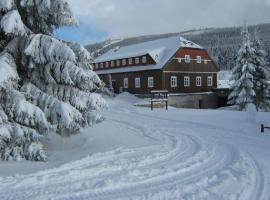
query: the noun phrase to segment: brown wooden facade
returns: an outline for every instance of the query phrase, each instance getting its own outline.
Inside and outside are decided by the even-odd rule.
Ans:
[[[162,65],[159,70],[151,70],[105,74],[99,74],[100,78],[109,86],[109,80],[111,79],[114,91],[117,93],[121,91],[127,91],[134,94],[149,94],[153,90],[167,90],[171,93],[195,93],[208,92],[217,87],[217,75],[218,69],[216,65],[204,49],[184,48],[180,48],[163,67]],[[156,63],[149,55],[144,55],[140,57],[141,61],[143,56],[147,56],[147,60],[146,63],[139,63],[135,65],[128,65],[128,58],[124,58],[127,60],[126,66],[114,66],[110,68],[118,67],[122,67],[123,69],[127,66],[137,68],[135,66],[144,64],[148,65]],[[103,68],[100,68],[100,64],[93,63],[97,72],[110,67],[110,65],[103,64]],[[148,78],[153,76],[154,83],[153,87],[148,87]],[[140,87],[135,87],[135,79],[140,77]],[[128,81],[128,87],[124,88],[124,79]],[[133,63],[135,63],[135,57],[133,57]],[[172,86],[172,76],[174,83]],[[187,79],[189,79],[189,84],[187,84]],[[196,79],[202,79],[200,81]]]

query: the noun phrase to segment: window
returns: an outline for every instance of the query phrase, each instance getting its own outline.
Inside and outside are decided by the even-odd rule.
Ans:
[[[124,78],[123,82],[124,88],[128,88],[128,78]]]
[[[116,62],[116,66],[120,66],[120,60],[117,60]]]
[[[197,60],[196,58],[198,64],[200,64],[202,60],[201,57],[202,56],[197,56]]]
[[[152,77],[148,77],[148,88],[153,88],[154,86],[154,78]]]
[[[140,63],[140,59],[141,58],[137,57],[135,59],[135,64],[139,64]]]
[[[131,65],[133,64],[133,59],[131,58],[130,57],[128,61],[130,66]]]
[[[147,58],[148,57],[144,56],[142,58],[142,63],[145,63],[143,64],[147,63]]]
[[[173,88],[177,87],[177,77],[175,76],[171,76],[171,87]]]
[[[177,59],[179,64],[180,63],[182,62],[182,59],[180,58]]]
[[[105,65],[106,68],[110,67],[109,66],[109,62],[106,62]]]
[[[190,55],[185,55],[185,61],[186,63],[190,63]]]
[[[95,65],[96,70],[97,69],[99,68],[99,64],[97,62]]]
[[[122,59],[122,65],[125,66],[126,64],[126,59]]]
[[[207,79],[207,85],[211,87],[212,85],[213,87],[213,77],[211,76],[210,75]]]
[[[189,87],[190,85],[190,78],[191,77],[187,76],[185,77],[184,78],[184,87]]]
[[[104,64],[102,63],[100,63],[101,70],[102,69],[103,69]]]
[[[135,88],[140,88],[140,78],[135,78]]]
[[[111,61],[111,67],[114,67],[114,61]]]
[[[208,62],[205,58],[204,63],[204,64],[208,64]]]
[[[196,86],[202,86],[202,78],[200,77],[196,77]]]

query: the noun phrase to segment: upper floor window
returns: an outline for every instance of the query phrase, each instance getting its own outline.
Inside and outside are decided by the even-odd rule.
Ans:
[[[171,76],[171,87],[173,88],[177,87],[177,76]]]
[[[147,63],[147,56],[143,56],[142,59],[142,63]]]
[[[133,64],[133,60],[134,59],[130,58],[128,60],[129,65],[132,65]]]
[[[191,60],[190,55],[185,55],[185,61],[186,63],[190,63],[190,58]]]
[[[202,78],[200,77],[196,77],[196,86],[200,87],[201,85],[202,87]]]
[[[148,77],[148,88],[153,88],[154,86],[154,78],[152,77]]]
[[[185,76],[184,79],[184,87],[189,87],[190,85],[190,77],[189,76]]]
[[[111,61],[111,67],[114,67],[114,61]]]
[[[109,66],[109,62],[106,62],[105,65],[106,68],[110,67]]]
[[[124,88],[128,88],[128,78],[124,78],[123,81],[123,86]]]
[[[196,58],[197,62],[198,63],[200,64],[202,60],[201,57],[202,56],[197,56],[197,60]]]
[[[126,64],[126,59],[122,59],[122,65],[125,66]]]
[[[99,65],[97,62],[95,65],[95,69],[98,69]]]
[[[138,77],[136,78],[135,79],[135,88],[140,88],[140,78]]]
[[[104,63],[100,63],[100,68],[103,69]]]
[[[120,65],[120,60],[117,60],[116,62],[116,66],[119,67]]]
[[[135,59],[135,64],[139,64],[140,63],[140,59],[141,58],[137,57]]]
[[[211,86],[209,87],[213,86],[213,78],[214,77],[210,76],[207,78],[207,82],[208,86]]]

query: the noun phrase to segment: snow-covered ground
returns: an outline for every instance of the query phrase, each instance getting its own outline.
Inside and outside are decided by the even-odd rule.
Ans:
[[[260,121],[270,125],[270,113],[259,113],[256,117],[257,122],[248,121],[245,113],[233,111],[215,110],[194,110],[170,108],[166,111],[162,109],[153,110],[132,106],[140,100],[128,94],[123,94],[115,99],[108,99],[109,109],[103,113],[106,118],[104,122],[86,130],[82,134],[63,140],[55,136],[50,136],[50,140],[46,141],[50,161],[46,163],[20,162],[0,162],[0,200],[13,199],[19,200],[24,199],[85,199],[89,200],[100,199],[136,199],[167,200],[190,199],[222,199],[265,200],[270,199],[270,131],[264,134],[260,134]]]

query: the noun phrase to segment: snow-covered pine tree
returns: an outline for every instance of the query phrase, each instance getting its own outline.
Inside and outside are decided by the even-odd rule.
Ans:
[[[254,104],[255,102],[255,97],[256,95],[254,89],[254,76],[256,71],[255,60],[254,62],[255,54],[255,50],[252,46],[252,43],[250,39],[250,35],[248,31],[247,27],[245,27],[242,32],[243,42],[242,46],[239,51],[237,57],[236,61],[236,65],[233,70],[232,79],[235,82],[232,86],[232,90],[233,90],[229,96],[229,103],[239,105],[240,110],[246,110],[248,105],[250,104]]]
[[[18,160],[23,159],[41,161],[46,159],[46,155],[39,139],[50,131],[54,131],[64,136],[79,132],[81,127],[94,124],[102,119],[98,111],[104,104],[102,97],[95,93],[99,88],[101,84],[99,77],[93,72],[90,64],[91,58],[90,54],[82,47],[78,44],[64,42],[52,37],[53,31],[57,28],[63,26],[76,24],[68,4],[65,0],[1,0],[0,3],[0,159],[5,160]]]
[[[270,111],[270,70],[267,55],[268,57],[267,52],[263,49],[262,44],[257,31],[255,31],[253,44],[255,51],[256,71],[256,73],[254,77],[254,89],[256,94],[255,103],[257,110]]]

